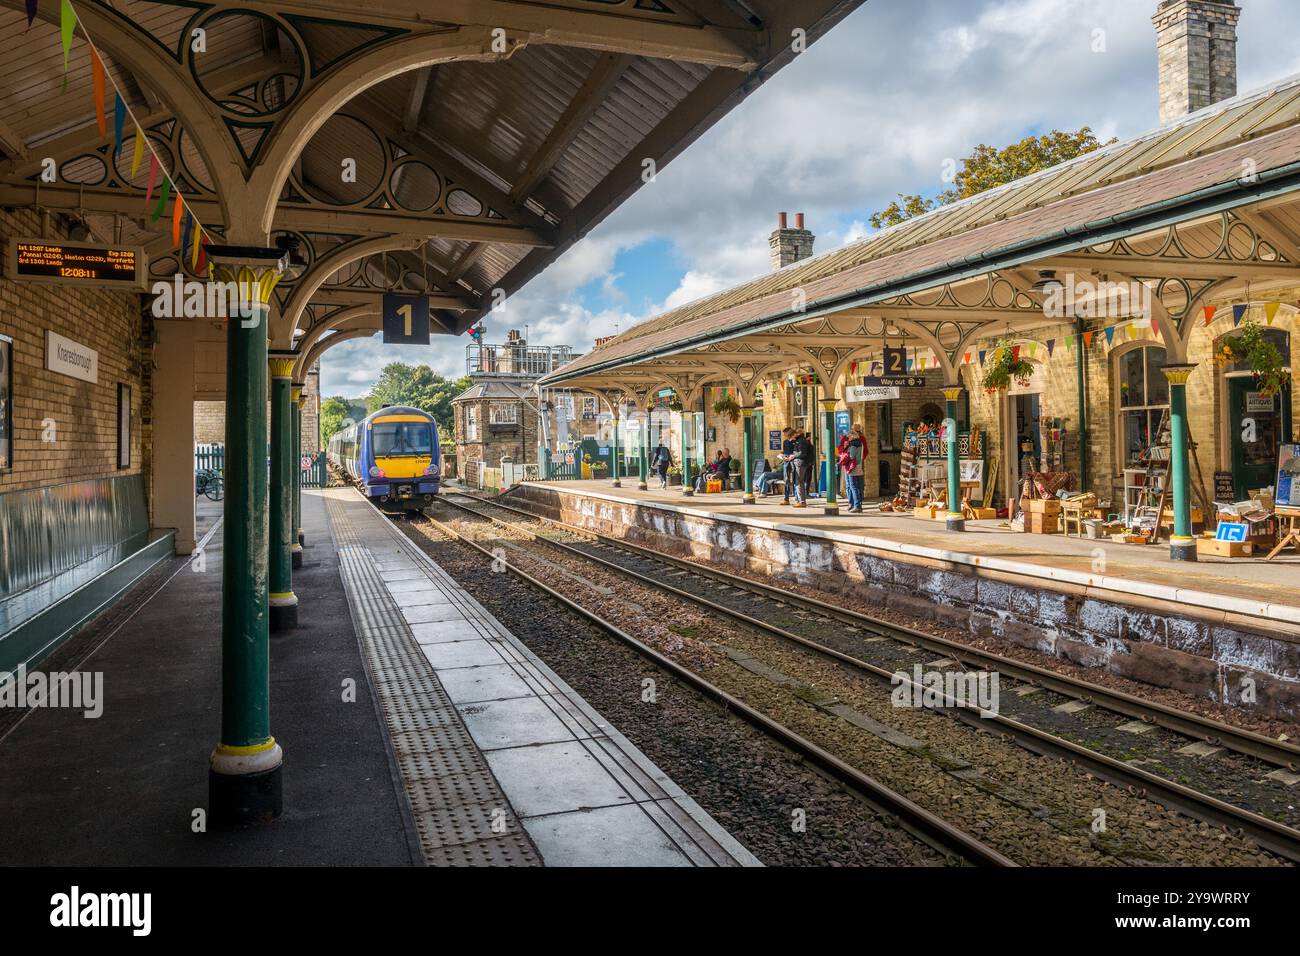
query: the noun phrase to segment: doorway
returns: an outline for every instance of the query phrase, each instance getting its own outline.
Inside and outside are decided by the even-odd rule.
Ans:
[[[1004,434],[1006,438],[1004,451],[1012,480],[1007,489],[1008,498],[1012,499],[1018,496],[1021,483],[1030,473],[1039,471],[1042,458],[1042,443],[1040,426],[1041,406],[1041,393],[1033,392],[1008,396],[1008,412]]]
[[[1230,461],[1236,500],[1245,501],[1250,491],[1271,486],[1275,480],[1279,444],[1288,442],[1292,429],[1290,387],[1286,387],[1277,394],[1265,396],[1260,392],[1253,377],[1249,374],[1228,376]]]

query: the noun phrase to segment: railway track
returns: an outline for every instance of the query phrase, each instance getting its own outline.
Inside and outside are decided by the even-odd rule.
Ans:
[[[546,518],[511,506],[472,496],[461,496],[477,505],[516,514],[596,545],[588,550],[547,536],[445,496],[444,503],[577,558],[698,605],[889,685],[898,683],[898,663],[874,663],[759,617],[753,611],[739,608],[728,592],[756,597],[825,622],[847,624],[902,647],[938,653],[942,659],[1004,674],[1029,691],[1045,689],[1079,703],[1140,720],[1187,738],[1277,766],[1294,768],[1300,760],[1300,749],[1259,735],[997,655],[713,568],[669,556]],[[980,730],[993,729],[1032,752],[1068,760],[1109,783],[1200,820],[1245,835],[1261,847],[1287,859],[1300,862],[1300,832],[1287,823],[1265,816],[1022,720],[988,712],[961,701],[941,699],[939,707]],[[701,594],[704,583],[724,593]],[[680,587],[668,582],[673,576],[688,578]]]
[[[508,571],[591,623],[663,670],[728,711],[735,714],[824,774],[837,781],[870,805],[898,819],[905,829],[950,857],[978,866],[1015,867],[1016,863],[977,838],[956,827],[777,721],[716,686],[694,670],[648,646],[614,624],[572,600],[501,555],[426,513],[423,518],[441,534],[472,548],[496,566]]]

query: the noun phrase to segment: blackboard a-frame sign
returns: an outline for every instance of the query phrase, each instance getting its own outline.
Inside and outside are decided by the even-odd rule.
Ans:
[[[430,344],[430,315],[428,298],[423,296],[384,293],[382,303],[383,344],[405,344],[426,345]]]
[[[1235,501],[1235,488],[1232,471],[1216,471],[1214,475],[1215,501],[1219,503],[1231,503]]]

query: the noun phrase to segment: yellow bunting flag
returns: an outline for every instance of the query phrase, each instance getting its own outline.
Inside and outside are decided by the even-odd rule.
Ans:
[[[1268,325],[1272,324],[1280,307],[1281,303],[1279,302],[1270,302],[1266,304],[1265,309],[1266,321]]]
[[[133,155],[130,170],[130,176],[135,176],[142,162],[145,144],[145,138],[143,133],[137,124],[135,131],[135,138]]]
[[[193,240],[190,252],[192,270],[197,272],[200,248],[201,248],[202,228],[195,228],[193,236]]]

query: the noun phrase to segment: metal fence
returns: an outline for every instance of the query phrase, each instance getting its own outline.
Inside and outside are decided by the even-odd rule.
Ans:
[[[302,454],[300,462],[302,487],[321,488],[328,487],[329,481],[326,454],[323,450],[315,453]]]
[[[195,449],[195,471],[199,472],[211,470],[223,475],[224,463],[224,446],[217,444],[196,444]]]

